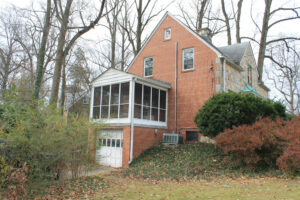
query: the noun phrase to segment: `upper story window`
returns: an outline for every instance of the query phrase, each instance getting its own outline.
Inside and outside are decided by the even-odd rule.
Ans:
[[[139,83],[135,83],[134,114],[134,118],[139,119],[149,120],[162,122],[166,122],[167,108],[167,92],[156,88],[144,85]]]
[[[117,118],[128,118],[129,104],[129,82],[125,82],[127,83],[121,83],[103,86],[94,88],[93,110],[93,118],[96,119]]]
[[[183,70],[189,70],[194,69],[194,48],[187,48],[189,49],[184,49],[182,52],[183,56],[182,54],[182,60]]]
[[[166,28],[164,31],[164,40],[168,40],[171,39],[171,28]]]
[[[252,85],[252,67],[250,66],[248,66],[247,73],[247,81],[249,85]]]
[[[152,76],[153,72],[153,57],[148,57],[144,59],[144,76]]]

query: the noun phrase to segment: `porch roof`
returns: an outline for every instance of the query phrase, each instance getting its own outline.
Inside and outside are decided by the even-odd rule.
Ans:
[[[164,88],[169,89],[171,88],[171,84],[168,82],[167,82],[152,78],[145,78],[132,73],[122,71],[118,69],[112,68],[110,68],[104,72],[94,79],[91,83],[92,85],[97,82],[100,82],[102,78],[108,80],[110,79],[115,82],[118,81],[118,76],[116,75],[120,75],[120,77],[124,78],[124,74],[129,79],[136,78],[134,79],[141,81],[141,82],[150,83],[148,84],[159,86]],[[106,76],[108,77],[105,77]]]

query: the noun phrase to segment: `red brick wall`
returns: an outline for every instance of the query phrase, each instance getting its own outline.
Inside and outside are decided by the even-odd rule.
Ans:
[[[177,130],[189,129],[185,127],[196,127],[194,121],[194,117],[199,109],[212,94],[212,90],[216,91],[212,86],[212,80],[213,74],[210,70],[212,61],[216,71],[216,65],[215,63],[217,56],[212,50],[200,41],[168,15],[135,61],[129,70],[130,73],[136,74],[142,76],[144,75],[144,58],[151,56],[153,56],[153,78],[171,83],[171,89],[169,90],[168,107],[168,130],[174,130],[174,111],[175,77],[175,50],[176,42],[178,42],[178,68],[177,113]],[[194,71],[182,72],[182,50],[190,47],[194,47]],[[164,41],[164,29],[169,27],[171,28],[171,39]]]

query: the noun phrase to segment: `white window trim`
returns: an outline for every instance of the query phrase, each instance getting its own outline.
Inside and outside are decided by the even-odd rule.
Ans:
[[[171,38],[171,28],[169,27],[167,28],[165,28],[164,31],[164,40],[170,40]],[[166,31],[169,30],[170,32],[170,34],[168,38],[166,36]]]
[[[144,58],[144,77],[148,77],[154,76],[153,75],[153,71],[154,61],[153,56],[148,57]],[[145,71],[146,73],[145,67],[145,63],[146,59],[149,59],[147,58],[152,58],[152,74],[150,75],[148,75],[146,76]]]
[[[182,49],[182,71],[189,71],[194,70],[195,66],[195,56],[194,55],[195,55],[194,51],[194,47],[192,47],[188,48]],[[184,51],[189,49],[193,49],[193,64],[193,68],[188,69],[184,69]]]

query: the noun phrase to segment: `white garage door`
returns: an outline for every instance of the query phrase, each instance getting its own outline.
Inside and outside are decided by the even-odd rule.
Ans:
[[[99,133],[97,140],[98,144],[100,144],[100,149],[96,151],[96,160],[99,164],[107,166],[116,167],[122,167],[122,158],[123,138],[123,134],[122,130],[104,130]]]

